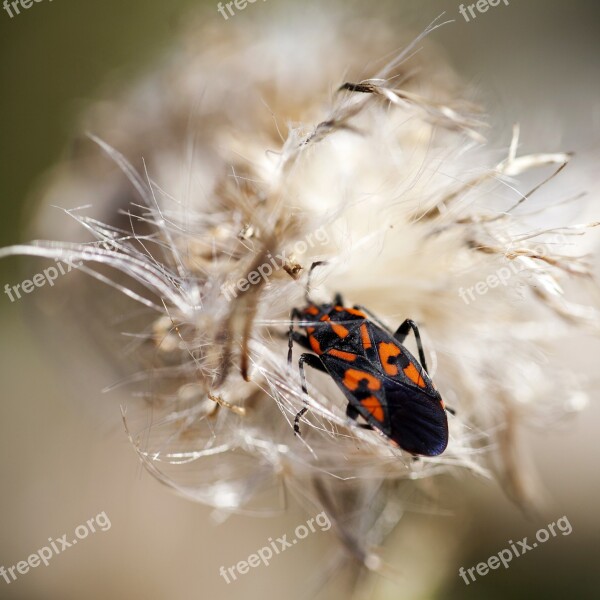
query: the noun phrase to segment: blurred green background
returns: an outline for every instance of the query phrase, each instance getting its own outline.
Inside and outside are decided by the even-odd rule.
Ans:
[[[60,536],[104,509],[114,528],[87,541],[84,547],[54,559],[50,567],[36,569],[9,586],[0,581],[0,598],[141,598],[152,599],[292,597],[301,598],[307,569],[315,566],[320,540],[308,540],[302,552],[281,557],[279,565],[248,576],[241,586],[225,586],[218,576],[218,566],[232,563],[263,545],[265,537],[290,530],[306,517],[298,510],[268,522],[234,517],[217,529],[209,525],[209,511],[171,495],[142,471],[124,435],[117,410],[93,411],[107,402],[98,390],[110,382],[110,375],[99,375],[83,394],[70,384],[68,363],[61,372],[48,358],[49,347],[39,345],[29,297],[12,305],[3,293],[0,302],[1,353],[0,450],[0,564],[13,565],[41,546],[49,535]],[[49,168],[68,152],[81,112],[109,83],[130,82],[168,48],[191,7],[205,5],[207,21],[227,28],[214,3],[191,1],[42,0],[12,19],[0,10],[0,246],[27,240],[26,226],[35,210],[31,198]],[[406,0],[392,3],[404,12],[406,25],[417,33],[442,11],[458,21],[432,35],[466,82],[477,87],[507,145],[512,122],[521,121],[524,150],[575,150],[583,164],[594,165],[600,145],[600,5],[588,1],[511,0],[465,24],[458,12],[459,1]],[[439,598],[597,598],[600,580],[595,562],[600,522],[596,515],[599,490],[597,470],[599,413],[597,404],[558,433],[533,436],[531,451],[537,458],[553,504],[549,521],[568,513],[574,528],[573,535],[555,540],[516,562],[509,570],[492,573],[467,589],[456,576],[453,589],[441,593]],[[494,485],[469,483],[476,499],[466,508],[473,520],[458,563],[468,567],[498,551],[511,538],[518,540],[546,522],[528,523]],[[23,280],[16,259],[0,261],[0,282]],[[280,0],[252,4],[234,18],[250,18],[249,12],[270,11]],[[578,358],[581,368],[591,373],[597,368],[596,354],[585,352]],[[571,176],[574,189],[591,189],[595,178],[578,178]],[[375,11],[385,11],[386,3],[363,2]],[[384,598],[403,597],[388,590]]]
[[[206,3],[190,0],[127,2],[108,0],[102,2],[67,0],[44,0],[11,19],[5,11],[0,11],[0,152],[1,160],[0,195],[0,239],[3,245],[22,241],[22,232],[31,215],[32,205],[27,203],[28,194],[35,187],[43,173],[68,151],[72,134],[77,131],[77,116],[108,83],[121,81],[126,83],[145,68],[149,68],[169,45],[190,8]],[[5,260],[0,266],[0,274],[4,277],[14,263]]]

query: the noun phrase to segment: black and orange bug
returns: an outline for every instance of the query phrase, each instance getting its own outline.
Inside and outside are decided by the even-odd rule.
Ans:
[[[348,400],[347,415],[352,421],[361,416],[367,421],[362,427],[378,430],[391,441],[413,455],[436,456],[444,452],[448,443],[448,423],[445,404],[429,377],[418,326],[409,318],[393,333],[362,306],[345,307],[341,296],[337,293],[332,304],[315,304],[309,299],[310,279],[313,269],[324,263],[316,262],[311,267],[306,292],[306,308],[292,310],[289,332],[288,365],[292,362],[293,341],[312,351],[299,357],[299,367],[303,393],[308,394],[304,369],[305,365],[328,373],[342,390]],[[418,349],[420,364],[402,344],[410,331],[414,333]],[[309,408],[306,404],[296,415],[294,425],[295,434],[300,435],[300,420]],[[306,330],[306,336],[293,328],[295,319]]]

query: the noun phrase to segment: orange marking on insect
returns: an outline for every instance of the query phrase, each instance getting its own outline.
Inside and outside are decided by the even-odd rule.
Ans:
[[[375,419],[380,422],[384,422],[384,411],[382,406],[378,399],[374,396],[371,396],[361,400],[361,405],[366,408]]]
[[[401,351],[396,344],[389,342],[380,342],[378,349],[380,360],[386,374],[393,376],[397,375],[399,371],[397,364],[391,364],[388,362],[389,358],[399,356]]]
[[[331,349],[326,353],[337,358],[339,358],[343,360],[351,362],[356,360],[357,356],[355,354],[334,349]]]
[[[403,370],[406,376],[417,385],[422,388],[426,387],[425,383],[421,375],[415,366],[411,363],[408,367],[404,368]]]
[[[319,342],[314,336],[310,335],[309,338],[309,342],[311,347],[314,352],[318,354],[322,354],[322,350]]]
[[[349,334],[349,330],[345,327],[339,324],[332,322],[331,321],[331,325],[334,332],[338,337],[343,338],[347,337]]]
[[[311,315],[318,315],[319,313],[319,311],[317,307],[313,305],[311,305],[306,308],[304,312]]]
[[[308,335],[309,334],[310,334],[314,333],[315,329],[315,327],[311,327],[313,326],[307,328]]]
[[[362,324],[360,328],[362,344],[364,349],[368,349],[372,347],[372,345],[369,334],[367,326],[366,323]]]
[[[338,337],[343,338],[347,337],[349,335],[349,331],[343,326],[337,323],[331,321],[329,315],[323,315],[319,321],[326,322],[330,322],[331,325],[334,332]]]
[[[354,369],[347,369],[344,375],[343,384],[351,391],[355,391],[359,387],[361,380],[366,380],[368,389],[375,391],[381,389],[381,383],[377,378],[366,372]]]
[[[343,312],[366,319],[367,317],[363,312],[356,309],[344,307],[342,306],[335,306],[334,309],[338,312]]]

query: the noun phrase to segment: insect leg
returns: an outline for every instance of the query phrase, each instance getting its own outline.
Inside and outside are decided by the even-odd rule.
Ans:
[[[356,408],[349,402],[346,409],[346,416],[353,421],[356,421],[360,414]],[[356,423],[356,427],[357,426],[363,429],[373,430],[373,427],[369,424]]]
[[[291,312],[290,319],[290,323],[288,335],[288,365],[290,365],[292,360],[292,355],[293,341],[298,341],[297,336],[301,335],[294,331],[294,320],[300,318],[301,314],[297,308],[293,308]]]
[[[300,356],[299,363],[299,369],[300,373],[302,390],[304,394],[304,406],[296,415],[294,421],[294,431],[296,435],[300,435],[299,421],[308,410],[308,404],[305,396],[308,394],[305,375],[304,366],[305,362],[309,366],[321,371],[326,372],[326,369],[319,357],[313,354],[305,353]]]
[[[292,337],[293,341],[299,344],[304,348],[310,350],[312,350],[307,336],[295,331],[292,333]],[[291,364],[291,360],[287,362],[289,363],[287,364]]]
[[[358,410],[350,403],[348,403],[346,410],[346,416],[350,419],[355,421],[358,418],[359,414]]]
[[[340,293],[336,293],[334,297],[334,306],[344,306],[344,303],[342,295]]]
[[[408,319],[403,322],[393,336],[401,343],[403,343],[411,328],[414,333],[419,353],[421,364],[425,371],[428,372],[427,366],[418,327],[414,321]],[[447,406],[445,408],[450,414],[455,415],[456,411],[452,408]]]
[[[415,322],[407,318],[399,327],[393,336],[402,344],[411,329],[413,331],[417,344],[421,365],[428,374],[428,370],[418,327]]]

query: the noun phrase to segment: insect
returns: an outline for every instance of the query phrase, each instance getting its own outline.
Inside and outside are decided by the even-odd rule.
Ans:
[[[345,394],[348,401],[347,416],[354,421],[361,415],[367,423],[360,427],[377,430],[394,443],[413,455],[436,456],[445,451],[448,441],[447,410],[441,397],[429,377],[418,326],[409,318],[393,333],[362,306],[345,307],[341,296],[337,293],[332,304],[315,304],[309,299],[310,278],[314,268],[324,263],[316,262],[311,267],[306,292],[306,308],[292,310],[289,331],[288,365],[292,362],[293,341],[313,352],[302,354],[298,360],[303,393],[308,394],[304,369],[306,365],[329,374]],[[418,349],[420,364],[402,344],[410,331],[414,333]],[[300,435],[300,420],[308,409],[307,403],[296,415],[294,423],[295,434]],[[306,330],[306,336],[294,329],[295,320]]]

